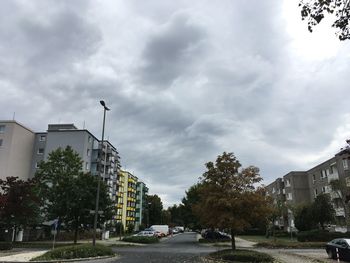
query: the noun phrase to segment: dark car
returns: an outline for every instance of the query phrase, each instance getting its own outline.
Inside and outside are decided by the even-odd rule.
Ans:
[[[336,260],[339,254],[339,259],[349,261],[350,259],[350,239],[342,239],[338,238],[340,239],[335,239],[327,243],[326,247],[326,251],[328,255],[328,257]]]
[[[205,239],[220,240],[231,240],[231,236],[223,232],[210,230],[207,230],[202,233],[202,237]]]

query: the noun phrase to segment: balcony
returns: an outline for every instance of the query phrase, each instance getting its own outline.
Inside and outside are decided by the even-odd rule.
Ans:
[[[329,184],[332,180],[336,180],[339,179],[339,176],[337,172],[332,173],[334,174],[329,174],[328,176],[328,180]]]
[[[330,194],[330,196],[332,200],[335,199],[342,198],[342,196],[341,192],[331,191]]]
[[[345,212],[344,208],[337,208],[335,209],[336,215],[337,216],[345,216]]]

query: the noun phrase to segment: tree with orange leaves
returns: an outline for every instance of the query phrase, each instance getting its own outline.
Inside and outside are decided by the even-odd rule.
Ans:
[[[241,168],[241,165],[233,153],[224,153],[218,156],[215,163],[211,162],[206,163],[207,170],[200,179],[201,183],[200,192],[200,200],[194,209],[201,221],[201,223],[209,228],[230,229],[232,241],[232,250],[236,250],[235,241],[235,235],[251,225],[252,222],[262,218],[267,218],[272,211],[268,198],[266,197],[264,188],[255,186],[262,181],[258,167],[250,166],[246,168]]]

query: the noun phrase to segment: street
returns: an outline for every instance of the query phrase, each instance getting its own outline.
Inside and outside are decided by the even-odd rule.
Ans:
[[[219,249],[214,247],[208,246],[203,246],[198,243],[196,238],[197,234],[195,233],[185,233],[177,235],[173,237],[169,237],[163,240],[159,243],[145,246],[125,247],[119,247],[114,249],[115,252],[120,255],[120,258],[116,260],[114,258],[113,262],[130,263],[147,262],[158,263],[162,263],[189,262],[202,262],[200,258],[205,255],[211,252],[218,250]],[[108,262],[112,262],[111,260]]]
[[[115,247],[113,250],[120,256],[117,258],[95,261],[101,263],[101,262],[108,263],[112,262],[121,263],[140,263],[144,262],[159,263],[196,263],[203,262],[203,256],[215,251],[230,248],[228,247],[214,247],[208,244],[199,244],[197,240],[197,233],[185,233],[163,239],[160,243],[141,246]],[[281,262],[290,263],[304,263],[313,262],[316,258],[320,262],[335,262],[337,261],[327,259],[327,255],[323,249],[258,249],[252,247],[251,242],[236,238],[236,243],[238,248],[242,248],[251,249],[267,253],[273,256]]]

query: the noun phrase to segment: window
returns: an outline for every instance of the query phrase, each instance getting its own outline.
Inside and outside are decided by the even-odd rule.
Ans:
[[[314,193],[315,197],[319,194],[318,193],[317,189],[314,189]]]
[[[322,180],[323,178],[327,178],[327,170],[321,170],[321,176]]]
[[[343,159],[342,162],[344,170],[348,170],[348,161],[345,159]]]
[[[87,149],[87,156],[90,156],[90,149]]]
[[[4,133],[5,129],[5,125],[0,125],[0,133]]]
[[[40,136],[39,140],[42,141],[46,141],[46,135],[40,135]]]
[[[287,187],[291,186],[290,181],[290,179],[286,179],[286,187]]]
[[[288,200],[292,200],[292,193],[287,193],[287,195],[286,199]]]
[[[2,147],[3,141],[3,139],[0,139],[0,147]]]
[[[322,193],[325,193],[326,191],[326,187],[323,186],[322,189]]]
[[[40,163],[36,162],[35,167],[36,169],[39,168],[39,164]]]
[[[37,153],[40,155],[44,154],[44,148],[39,148]]]
[[[91,136],[88,137],[88,142],[91,143]]]
[[[85,166],[86,170],[89,170],[89,164],[90,163],[86,162],[86,168]]]
[[[316,179],[316,175],[314,174],[312,175],[313,183],[315,183]]]
[[[330,174],[333,174],[333,166],[330,166],[329,170]]]

